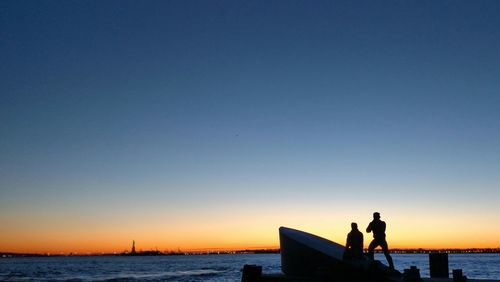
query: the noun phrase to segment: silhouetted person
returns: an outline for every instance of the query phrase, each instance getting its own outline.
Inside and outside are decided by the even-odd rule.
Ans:
[[[357,223],[352,222],[351,225],[352,230],[348,233],[346,243],[346,249],[344,253],[344,259],[348,259],[361,258],[363,255],[363,235],[358,229]]]
[[[394,266],[392,258],[389,253],[388,245],[385,238],[386,236],[385,232],[386,228],[385,222],[380,220],[380,214],[376,211],[373,215],[373,220],[368,226],[366,230],[367,233],[373,232],[373,239],[368,248],[368,255],[373,261],[374,257],[374,250],[377,246],[381,247],[386,258],[389,264],[390,268],[394,269]]]

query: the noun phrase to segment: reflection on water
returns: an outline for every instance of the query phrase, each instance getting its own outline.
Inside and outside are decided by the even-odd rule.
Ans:
[[[47,257],[25,258],[12,258],[0,259],[0,280],[13,281],[64,281],[68,280],[79,281],[107,281],[111,280],[130,281],[239,281],[241,277],[241,269],[244,264],[255,264],[263,266],[263,273],[280,273],[280,256],[276,254],[236,254],[234,255],[207,255],[126,257],[112,256],[78,257]],[[465,276],[471,278],[477,278],[500,279],[500,254],[449,254],[450,273],[452,269],[462,268]],[[418,267],[423,277],[429,277],[428,254],[393,254],[394,263],[397,269],[402,270],[413,265]],[[375,258],[385,262],[384,254],[376,254]]]

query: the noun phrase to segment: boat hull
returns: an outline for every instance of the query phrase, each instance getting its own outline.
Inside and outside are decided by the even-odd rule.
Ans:
[[[281,262],[282,272],[287,275],[296,276],[322,276],[326,275],[332,279],[342,277],[346,278],[363,279],[376,277],[390,281],[399,281],[401,274],[397,271],[389,268],[378,261],[373,261],[364,256],[360,258],[344,260],[343,257],[345,247],[335,242],[309,233],[294,229],[285,227],[279,227]]]
[[[343,262],[342,258],[345,248],[341,245],[321,237],[305,232],[285,227],[280,227],[279,231],[280,237],[281,262],[282,270],[285,274],[303,276],[310,275],[322,268],[342,268]]]

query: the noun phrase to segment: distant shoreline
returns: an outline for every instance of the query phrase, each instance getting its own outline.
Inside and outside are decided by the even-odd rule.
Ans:
[[[190,255],[213,255],[236,254],[277,254],[281,251],[278,249],[262,249],[260,250],[247,250],[225,251],[181,251],[171,252],[149,251],[141,251],[133,254],[128,252],[118,253],[76,253],[64,254],[42,253],[24,253],[4,252],[0,252],[0,258],[27,257],[65,257],[100,256],[167,256]],[[392,249],[390,253],[399,254],[425,254],[437,252],[441,253],[458,254],[477,254],[500,253],[500,248],[478,248],[456,249],[422,249]]]

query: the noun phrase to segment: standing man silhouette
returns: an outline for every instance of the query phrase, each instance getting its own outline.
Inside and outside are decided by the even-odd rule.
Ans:
[[[373,231],[373,239],[368,248],[368,255],[370,259],[374,260],[374,250],[377,246],[381,247],[388,262],[390,268],[394,269],[394,266],[392,258],[389,253],[388,245],[385,238],[386,236],[385,232],[386,226],[385,222],[380,220],[380,213],[374,211],[373,216],[373,221],[369,223],[368,228],[367,226],[366,232],[369,233]]]

